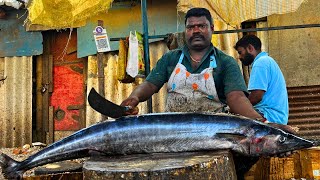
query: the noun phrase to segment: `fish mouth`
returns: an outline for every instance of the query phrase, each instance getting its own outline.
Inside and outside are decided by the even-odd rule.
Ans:
[[[310,140],[304,139],[297,136],[293,135],[290,134],[287,138],[289,139],[281,145],[284,147],[286,147],[286,152],[292,150],[296,150],[309,148],[315,146],[315,142],[314,142]]]

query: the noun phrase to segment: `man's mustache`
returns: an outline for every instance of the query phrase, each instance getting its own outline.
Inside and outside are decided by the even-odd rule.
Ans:
[[[203,41],[205,39],[204,36],[200,35],[195,35],[191,37],[190,37],[189,41],[191,41],[196,38],[201,38]]]

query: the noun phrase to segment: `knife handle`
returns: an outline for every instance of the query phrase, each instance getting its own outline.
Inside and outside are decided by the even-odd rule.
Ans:
[[[133,107],[131,106],[124,106],[125,113],[126,112],[132,111],[130,112],[134,111],[132,112],[136,111],[137,113],[134,114],[138,114],[139,110],[138,107],[131,108]]]
[[[124,106],[124,109],[126,112],[132,109],[132,107],[130,106]]]

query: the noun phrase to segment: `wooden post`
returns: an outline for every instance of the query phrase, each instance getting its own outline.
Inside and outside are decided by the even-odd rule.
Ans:
[[[99,94],[103,97],[105,97],[105,85],[104,80],[105,82],[104,67],[104,53],[102,52],[98,52],[97,54],[97,58],[98,74],[98,90]],[[102,20],[98,20],[98,26],[104,27],[103,26],[103,22]],[[102,121],[106,119],[107,117],[103,115],[100,117],[102,117]]]
[[[300,155],[299,150],[298,152],[293,154],[294,170],[294,178],[298,179],[298,178],[302,177],[302,171],[300,159]]]
[[[104,84],[104,61],[103,63],[104,57],[104,53],[100,52],[98,52],[97,55],[98,74],[98,91],[101,96],[105,97]],[[102,20],[98,20],[98,26],[104,27],[103,26],[103,22]]]
[[[52,91],[53,93],[52,79],[53,81],[52,75],[53,67],[53,57],[54,56],[46,54],[48,55],[43,55],[42,70],[42,86],[40,91],[42,95],[42,115],[41,124],[43,132],[42,131],[42,136],[40,141],[44,142],[48,144],[47,140],[49,135],[49,123],[50,119],[49,114],[50,98]]]
[[[54,141],[54,108],[53,106],[49,106],[49,117],[48,115],[49,119],[48,128],[48,133],[47,138],[48,136],[47,142],[48,144],[52,144]]]
[[[269,174],[270,176],[270,157],[261,157],[257,163],[256,164],[254,176],[255,179],[259,179],[268,180],[270,179]]]
[[[301,173],[302,171],[301,177],[303,177],[307,179],[313,179],[312,161],[312,159],[310,153],[307,149],[302,149],[304,150],[300,150],[300,157],[301,169]]]
[[[47,124],[46,131],[46,143],[49,144],[53,143],[54,141],[54,107],[49,105],[51,104],[50,99],[50,98],[53,92],[53,57],[54,56],[50,55],[48,60],[48,72],[47,83],[45,83],[45,88],[47,88],[47,93],[46,95],[48,99],[47,98],[48,114],[48,119],[46,120]]]
[[[182,180],[189,179],[198,180],[202,179],[213,180],[233,180],[237,179],[232,155],[230,151],[226,150],[219,151],[194,152],[174,153],[167,153],[147,154],[131,155],[112,157],[93,157],[83,163],[83,180],[106,179],[120,179],[129,180],[133,179],[138,180],[146,180],[171,179]]]

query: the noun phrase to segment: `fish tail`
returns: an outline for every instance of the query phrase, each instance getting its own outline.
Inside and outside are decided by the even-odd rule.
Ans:
[[[20,163],[21,162],[16,161],[7,155],[2,153],[0,153],[0,164],[2,171],[3,174],[5,178],[12,179],[22,179],[23,173],[23,171],[16,170],[16,166],[17,168]]]

